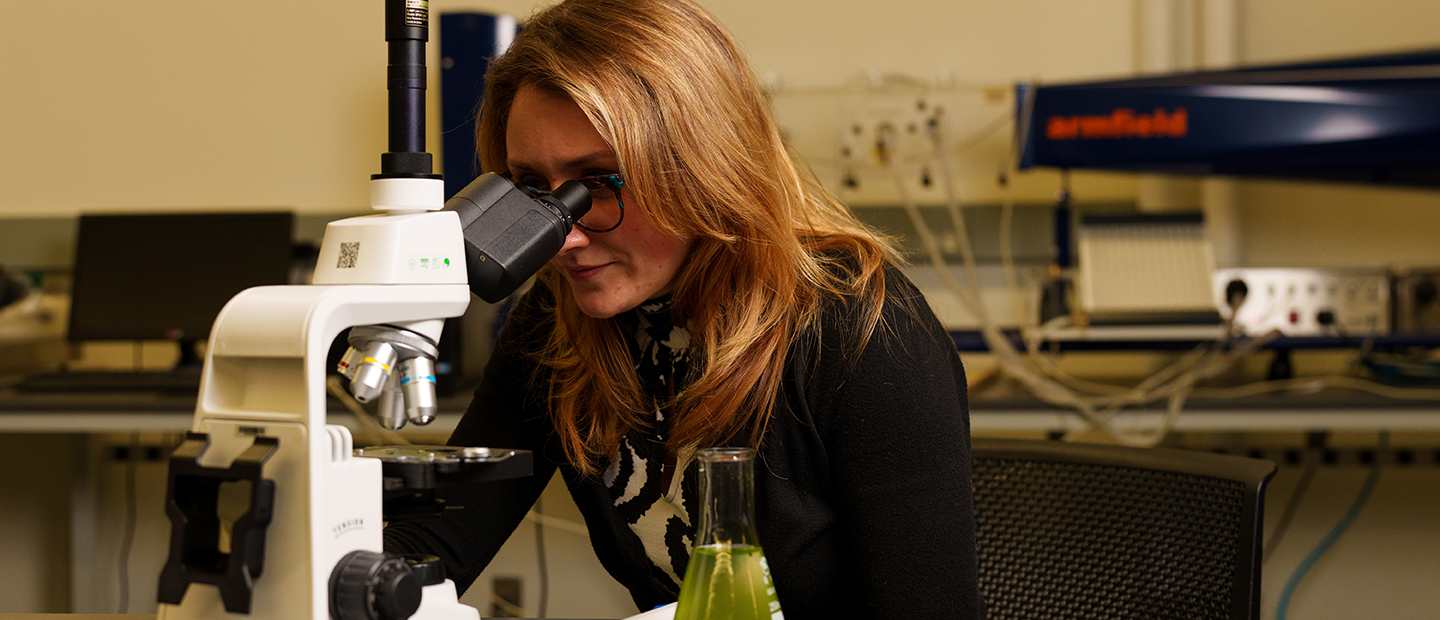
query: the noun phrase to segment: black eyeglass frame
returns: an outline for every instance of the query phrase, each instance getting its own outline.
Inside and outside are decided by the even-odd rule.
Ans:
[[[589,232],[596,233],[603,233],[615,230],[623,223],[625,213],[623,201],[621,197],[621,189],[626,184],[623,175],[615,173],[611,174],[592,175],[581,177],[573,180],[580,182],[589,190],[594,191],[603,187],[611,189],[614,195],[620,211],[620,216],[616,223],[608,228],[600,229],[593,228],[576,219],[576,225]],[[521,183],[515,183],[518,188],[525,192],[533,198],[552,195],[553,191],[534,187]]]

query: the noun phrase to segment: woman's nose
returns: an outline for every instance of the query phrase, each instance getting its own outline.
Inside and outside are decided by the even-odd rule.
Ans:
[[[571,230],[567,235],[561,249],[558,254],[563,254],[573,249],[587,247],[589,244],[589,239],[587,234],[580,226],[573,226]]]

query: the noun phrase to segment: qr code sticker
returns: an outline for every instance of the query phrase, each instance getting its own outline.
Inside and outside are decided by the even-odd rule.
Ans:
[[[338,269],[355,268],[358,257],[360,242],[341,242],[340,247],[339,258],[337,264]]]

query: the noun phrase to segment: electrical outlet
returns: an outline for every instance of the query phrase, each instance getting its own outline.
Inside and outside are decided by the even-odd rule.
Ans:
[[[1223,317],[1230,318],[1232,311],[1226,298],[1243,296],[1243,301],[1234,312],[1234,322],[1239,329],[1250,335],[1261,335],[1275,329],[1285,336],[1361,336],[1387,334],[1390,330],[1390,290],[1387,274],[1378,270],[1282,269],[1227,269],[1216,272],[1213,282],[1217,302]]]
[[[922,203],[935,203],[943,199],[942,182],[934,138],[934,131],[938,124],[946,122],[942,108],[924,95],[907,95],[874,95],[848,100],[841,115],[838,128],[841,160],[847,172],[841,186],[851,192],[886,195],[898,191],[893,187],[897,181],[904,184],[903,190],[911,200]],[[862,186],[861,184],[877,183],[882,188],[878,193]]]
[[[934,117],[931,105],[924,97],[872,97],[854,102],[841,121],[841,156],[856,162],[878,167],[900,162],[930,160],[935,153],[928,126]]]
[[[987,201],[997,197],[996,172],[1009,166],[1010,141],[1006,129],[1014,123],[1010,88],[957,84],[954,76],[945,71],[933,79],[872,71],[836,89],[780,89],[771,93],[777,121],[791,147],[812,166],[822,183],[848,205],[898,207],[906,198],[922,205],[940,205],[946,202],[945,180],[952,180],[958,200],[977,203],[977,192],[987,192]],[[937,154],[936,137],[944,148],[945,158]]]

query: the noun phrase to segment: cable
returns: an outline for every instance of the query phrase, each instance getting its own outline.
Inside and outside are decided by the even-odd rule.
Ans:
[[[532,509],[525,515],[525,519],[547,527],[576,534],[589,537],[589,530],[584,524],[548,515],[541,514]]]
[[[1369,380],[1353,377],[1336,375],[1313,377],[1300,377],[1288,379],[1265,381],[1227,388],[1196,388],[1195,394],[1202,397],[1222,399],[1247,397],[1273,392],[1295,390],[1316,390],[1327,387],[1366,392],[1387,398],[1415,400],[1440,400],[1440,388],[1408,388],[1391,386]]]
[[[942,174],[942,183],[969,287],[962,285],[951,272],[933,234],[925,223],[894,161],[894,129],[887,124],[879,127],[877,151],[883,164],[892,171],[903,205],[931,262],[945,285],[981,322],[982,335],[1001,368],[1010,376],[1022,382],[1030,392],[1045,402],[1077,411],[1091,428],[1099,429],[1127,445],[1150,446],[1158,444],[1173,425],[1195,383],[1220,373],[1245,355],[1259,347],[1262,342],[1252,341],[1235,350],[1225,351],[1223,345],[1229,338],[1222,338],[1211,347],[1211,355],[1202,359],[1192,367],[1187,363],[1184,370],[1163,371],[1134,389],[1101,397],[1087,397],[1031,368],[989,317],[981,296],[974,252],[966,231],[963,214],[951,178],[951,170],[941,134],[940,110],[936,108],[936,116],[929,125],[929,133]],[[1125,406],[1148,403],[1168,398],[1167,413],[1160,427],[1148,433],[1127,433],[1113,427],[1109,420]],[[1034,348],[1027,338],[1027,351],[1033,355]]]
[[[1231,388],[1196,388],[1197,383],[1219,375],[1281,335],[1275,330],[1259,337],[1237,340],[1233,322],[1227,322],[1220,338],[1201,345],[1132,388],[1096,383],[1068,375],[1039,351],[1052,325],[1026,330],[1022,338],[1023,356],[989,317],[981,293],[974,252],[965,227],[963,212],[955,193],[952,172],[942,136],[941,108],[937,107],[928,128],[960,254],[966,282],[962,284],[951,271],[935,237],[921,215],[897,164],[897,138],[894,127],[883,123],[877,128],[877,152],[881,165],[891,171],[903,206],[917,232],[922,246],[945,287],[980,321],[982,335],[1000,370],[1017,381],[1043,402],[1075,411],[1085,422],[1085,426],[1065,434],[1072,441],[1088,430],[1098,430],[1129,446],[1156,446],[1173,427],[1190,395],[1226,398],[1303,387],[1336,387],[1365,391],[1388,397],[1440,400],[1440,390],[1395,388],[1353,377],[1328,377],[1265,382]],[[1166,412],[1159,426],[1148,431],[1120,430],[1111,423],[1115,416],[1127,407],[1146,405],[1158,401],[1166,401]],[[1002,262],[1012,294],[1019,296],[1010,240],[1013,212],[1006,178],[1007,198],[1002,206]]]
[[[1065,435],[1070,441],[1091,430],[1101,431],[1125,445],[1146,447],[1158,445],[1174,425],[1190,395],[1201,395],[1225,398],[1303,387],[1338,387],[1366,391],[1388,397],[1440,400],[1440,390],[1394,388],[1350,376],[1264,382],[1232,388],[1196,388],[1197,383],[1218,376],[1280,335],[1276,330],[1252,339],[1236,334],[1232,316],[1219,338],[1201,345],[1132,388],[1096,383],[1068,375],[1039,351],[1052,325],[1023,330],[1023,354],[988,316],[979,282],[974,251],[965,227],[963,212],[955,192],[951,167],[942,136],[941,108],[937,106],[928,124],[928,134],[941,179],[967,283],[961,283],[947,263],[936,238],[921,215],[900,170],[902,157],[907,165],[914,163],[914,154],[898,152],[899,141],[894,125],[884,121],[876,127],[876,154],[881,167],[890,170],[902,204],[937,275],[962,306],[979,320],[983,339],[1001,371],[1018,382],[1042,402],[1076,412],[1086,425]],[[1127,407],[1142,406],[1165,400],[1167,409],[1160,425],[1148,431],[1121,430],[1111,421]],[[1012,295],[1020,296],[1011,242],[1013,206],[1008,175],[1005,179],[1006,198],[1002,206],[1001,260]],[[1014,154],[1022,146],[1012,141],[1008,172],[1015,165]],[[980,134],[988,135],[992,127],[988,126]],[[1024,136],[1017,133],[1017,142],[1024,142]],[[1027,96],[1025,113],[1032,102]]]
[[[1300,581],[1353,523],[1368,501],[1376,485],[1382,468],[1383,454],[1388,449],[1389,431],[1384,430],[1380,432],[1375,458],[1366,480],[1355,500],[1342,518],[1323,540],[1309,553],[1292,574],[1282,591],[1277,610],[1277,620],[1286,620],[1289,602]]]
[[[501,599],[492,588],[486,588],[491,601],[516,617],[547,617],[549,586],[548,564],[544,544],[544,528],[552,528],[588,537],[589,532],[585,525],[568,520],[543,514],[541,500],[537,498],[536,503],[524,518],[535,525],[536,544],[540,583],[538,614],[533,615],[521,608]]]
[[[494,606],[498,607],[506,613],[510,614],[510,617],[523,618],[534,617],[531,613],[522,607],[516,605],[498,595],[493,588],[486,588],[485,591],[490,601]]]
[[[1276,525],[1260,556],[1260,565],[1267,564],[1287,532],[1290,528],[1290,523],[1300,507],[1300,503],[1310,487],[1310,480],[1315,479],[1315,474],[1320,468],[1320,454],[1330,433],[1313,431],[1306,434],[1305,467],[1295,485],[1295,491],[1290,492],[1290,497],[1284,504],[1284,511],[1280,512],[1280,520]]]
[[[1033,363],[1052,377],[1078,390],[1083,390],[1098,394],[1119,397],[1147,391],[1178,374],[1195,366],[1205,354],[1209,353],[1209,347],[1205,344],[1200,345],[1170,365],[1157,372],[1140,384],[1132,388],[1099,383],[1075,377],[1059,367],[1054,360],[1046,356],[1039,349],[1040,343],[1044,341],[1043,329],[1035,330],[1028,336],[1033,342],[1027,343],[1027,354]],[[1057,317],[1062,320],[1067,317]]]
[[[1373,350],[1378,330],[1375,324],[1375,317],[1370,317],[1367,332],[1357,348],[1356,352],[1341,374],[1347,375],[1356,375]],[[1354,339],[1341,324],[1336,323],[1335,329],[1344,342]]]
[[[1007,286],[1016,305],[1027,316],[1031,316],[1027,301],[1021,290],[1014,260],[1013,242],[1014,192],[1011,181],[1011,166],[1007,165],[1007,169],[1000,174],[999,179],[1002,186],[1002,198],[999,227],[999,244],[1002,267]]]
[[[1318,456],[1313,449],[1308,451],[1307,462],[1295,489],[1290,495],[1274,530],[1266,542],[1262,554],[1262,566],[1268,562],[1286,533],[1298,509],[1299,504],[1305,495],[1318,469]]]
[[[549,580],[544,543],[544,525],[538,518],[535,522],[535,533],[537,557],[537,564],[539,575],[539,591],[538,618],[547,618]],[[537,497],[533,510],[538,514],[542,514],[542,497]]]
[[[993,119],[988,123],[973,133],[958,146],[954,150],[955,153],[964,153],[981,145],[995,133],[1006,126],[1013,123],[1013,118],[1008,112]]]
[[[139,450],[139,433],[131,433],[125,468],[125,505],[124,526],[118,563],[119,597],[118,613],[123,614],[128,613],[129,593],[130,587],[128,565],[136,529],[137,513],[137,462],[136,455]]]

